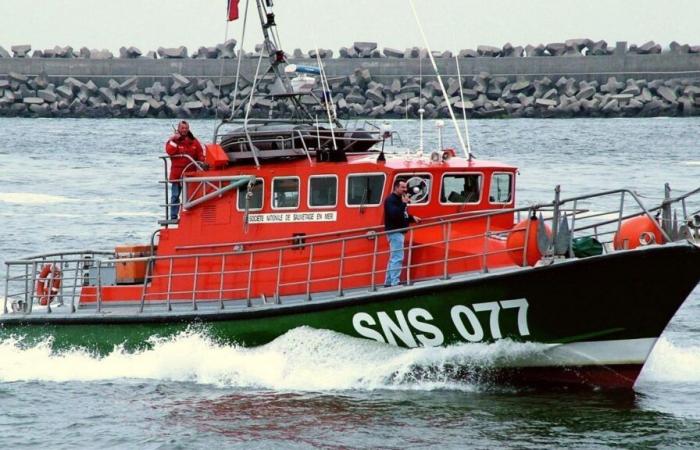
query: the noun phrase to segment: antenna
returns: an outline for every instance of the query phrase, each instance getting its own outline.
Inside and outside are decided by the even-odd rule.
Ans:
[[[465,156],[467,155],[468,151],[460,129],[458,125],[448,96],[431,50],[415,7],[413,0],[409,0],[413,13],[426,48],[432,65],[434,70],[449,112],[460,143]]]
[[[460,93],[460,97],[462,106],[463,119],[465,131],[466,143],[466,147],[468,159],[470,161],[472,160],[473,156],[471,152],[470,140],[465,106],[463,88],[463,84],[458,56],[455,54],[455,61],[456,65],[459,84]]]

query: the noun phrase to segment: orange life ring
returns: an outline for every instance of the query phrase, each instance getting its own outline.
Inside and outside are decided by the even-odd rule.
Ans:
[[[59,291],[61,284],[61,280],[62,274],[60,268],[54,264],[45,264],[42,268],[36,283],[36,292],[40,305],[46,305],[50,303]]]

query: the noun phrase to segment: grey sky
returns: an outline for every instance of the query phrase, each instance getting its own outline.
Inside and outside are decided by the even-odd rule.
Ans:
[[[596,40],[605,39],[610,45],[619,40],[640,44],[652,39],[666,47],[672,40],[693,45],[700,44],[699,18],[700,1],[696,0],[478,0],[414,0],[432,48],[436,50],[474,48],[480,44],[501,46],[507,42],[517,45],[559,42],[569,38],[587,37]],[[0,16],[0,45],[8,50],[11,45],[29,43],[35,49],[52,48],[56,45],[117,50],[121,46],[135,46],[144,51],[185,44],[191,52],[200,46],[209,46],[224,41],[226,0],[0,0],[3,12]],[[297,47],[307,50],[318,46],[335,50],[358,40],[377,41],[381,47],[423,46],[407,0],[274,0],[283,47],[289,52]],[[257,21],[249,22],[254,33],[247,41],[247,50],[260,41]],[[241,19],[229,25],[229,36],[239,39],[242,23]],[[241,15],[246,1],[241,0]]]

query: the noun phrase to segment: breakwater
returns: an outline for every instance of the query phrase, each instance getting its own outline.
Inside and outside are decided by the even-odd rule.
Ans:
[[[456,59],[446,52],[434,52],[449,98],[444,98],[424,50],[413,48],[402,52],[385,49],[379,57],[375,43],[357,43],[334,59],[330,50],[320,50],[339,117],[416,117],[422,108],[428,118],[448,116],[447,101],[460,113],[464,109],[470,117],[578,117],[687,116],[700,114],[700,54],[697,47],[677,45],[664,52],[658,45],[629,46],[621,41],[612,48],[591,42],[578,45],[568,44],[506,49],[480,47],[474,54],[462,50]],[[0,116],[74,117],[198,117],[227,116],[251,90],[259,52],[244,54],[238,95],[234,99],[235,41],[215,47],[199,49],[193,57],[187,57],[187,50],[162,49],[146,58],[136,49],[125,49],[117,58],[88,51],[80,58],[73,49],[29,57],[29,49],[12,48],[14,55],[0,56]],[[265,97],[256,99],[251,112],[258,116],[280,116],[288,113],[286,104]],[[296,50],[290,62],[313,64],[316,60]],[[270,92],[269,79],[262,79],[259,85],[261,92]],[[460,95],[460,83],[464,94],[464,102]],[[457,75],[457,63],[461,73],[461,80]]]

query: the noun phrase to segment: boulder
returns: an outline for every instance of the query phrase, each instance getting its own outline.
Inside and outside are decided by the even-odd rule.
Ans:
[[[31,50],[31,45],[26,44],[24,45],[15,45],[11,46],[11,50],[13,53],[15,58],[23,58],[27,57],[27,55]]]

